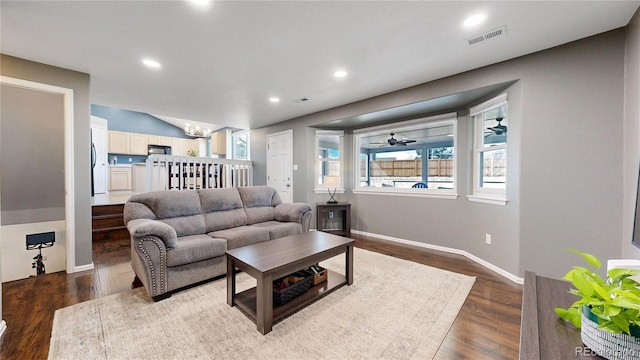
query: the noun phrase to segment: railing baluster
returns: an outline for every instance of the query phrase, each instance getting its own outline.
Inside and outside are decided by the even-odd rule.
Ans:
[[[154,155],[149,156],[146,162],[146,191],[151,191],[167,189],[216,188],[247,186],[251,186],[253,182],[252,176],[253,170],[251,161],[246,161],[208,158],[200,158],[166,155]]]

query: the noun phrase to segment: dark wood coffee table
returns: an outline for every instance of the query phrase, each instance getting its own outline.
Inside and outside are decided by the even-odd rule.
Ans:
[[[264,335],[272,330],[273,322],[278,320],[330,293],[343,285],[351,285],[353,281],[353,248],[354,240],[347,238],[322,232],[312,231],[226,251],[227,267],[227,302],[231,307],[235,305],[252,320],[256,323],[258,331]],[[273,303],[272,281],[276,279],[307,267],[342,253],[346,253],[345,271],[344,275],[329,270],[327,281],[313,287],[307,292],[284,305],[274,308]],[[236,294],[236,268],[245,272],[257,280],[257,286],[240,293]]]

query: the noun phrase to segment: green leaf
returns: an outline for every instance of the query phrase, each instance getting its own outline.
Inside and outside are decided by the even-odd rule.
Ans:
[[[611,318],[619,315],[622,309],[618,306],[606,306],[604,310],[604,316]]]
[[[622,317],[612,317],[610,320],[616,325],[623,331],[628,334],[630,334],[629,326],[630,326],[629,320]]]
[[[591,283],[592,286],[595,292],[607,302],[611,301],[611,297],[608,292],[608,291],[603,288],[598,284],[594,282],[595,283]]]
[[[639,303],[640,303],[640,298],[638,295],[631,291],[627,290],[623,290],[619,288],[618,288],[610,292],[617,297],[622,297],[634,300]]]
[[[595,268],[600,268],[601,264],[600,260],[595,256],[590,254],[581,252],[577,250],[568,248],[568,250],[575,253],[579,255],[589,264]]]
[[[636,297],[636,300],[629,298],[623,297],[619,297],[612,300],[611,304],[619,307],[631,309],[636,309],[640,310],[640,302],[639,304]]]
[[[640,271],[631,269],[627,269],[615,268],[617,269],[612,269],[608,271],[608,277],[612,279],[612,280],[616,282],[620,281],[622,277],[625,277],[637,275],[640,273]]]
[[[561,308],[555,308],[554,311],[558,314],[560,318],[571,323],[571,324],[577,328],[580,328],[581,324],[581,316],[579,311],[575,308],[572,307],[567,309]]]
[[[572,282],[575,287],[585,296],[590,297],[593,295],[594,291],[593,287],[590,281],[585,277],[583,273],[577,272],[573,272],[572,277]]]

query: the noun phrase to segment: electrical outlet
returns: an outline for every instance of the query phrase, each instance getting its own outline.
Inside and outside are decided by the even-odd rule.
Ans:
[[[489,233],[485,234],[485,243],[488,244],[492,244],[491,234],[487,234]]]
[[[334,218],[334,214],[333,211],[329,211],[329,219],[333,219]]]

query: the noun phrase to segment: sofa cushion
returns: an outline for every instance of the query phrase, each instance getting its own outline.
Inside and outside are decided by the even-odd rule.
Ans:
[[[215,238],[203,234],[201,235],[194,235],[179,237],[174,248],[168,251],[167,252],[167,266],[170,267],[178,266],[225,255],[227,248],[227,243],[225,239]]]
[[[257,223],[250,226],[255,227],[262,228],[268,230],[270,235],[270,239],[275,239],[291,235],[298,234],[302,233],[302,226],[300,223],[292,222],[266,221],[268,222]]]
[[[126,224],[133,219],[138,219],[142,218],[158,220],[167,224],[174,228],[178,237],[199,234],[204,234],[206,231],[204,218],[200,202],[200,198],[196,190],[182,190],[180,191],[159,191],[136,194],[132,195],[125,205],[123,216]]]
[[[281,199],[275,189],[265,186],[255,186],[251,187],[241,187],[237,189],[243,202],[247,218],[247,224],[249,225],[261,222],[270,221],[274,220],[275,216],[274,207],[282,203]]]
[[[209,189],[197,190],[199,194],[206,227],[206,232],[221,230],[246,225],[247,219],[240,196],[236,188],[223,188],[221,189]]]
[[[127,202],[132,203],[136,203],[144,205],[147,209],[145,209],[139,206],[135,206],[131,209],[132,213],[127,215],[131,218],[145,218],[160,219],[201,214],[202,210],[199,197],[197,191],[193,190],[182,190],[180,191],[158,191],[136,194],[132,195]]]
[[[270,234],[268,229],[248,226],[242,226],[223,230],[208,233],[209,236],[219,238],[227,239],[227,249],[232,249],[253,244],[270,240]]]
[[[172,218],[158,219],[158,220],[174,228],[178,237],[191,235],[202,234],[206,233],[206,230],[204,217],[201,213],[197,215],[177,217]]]

